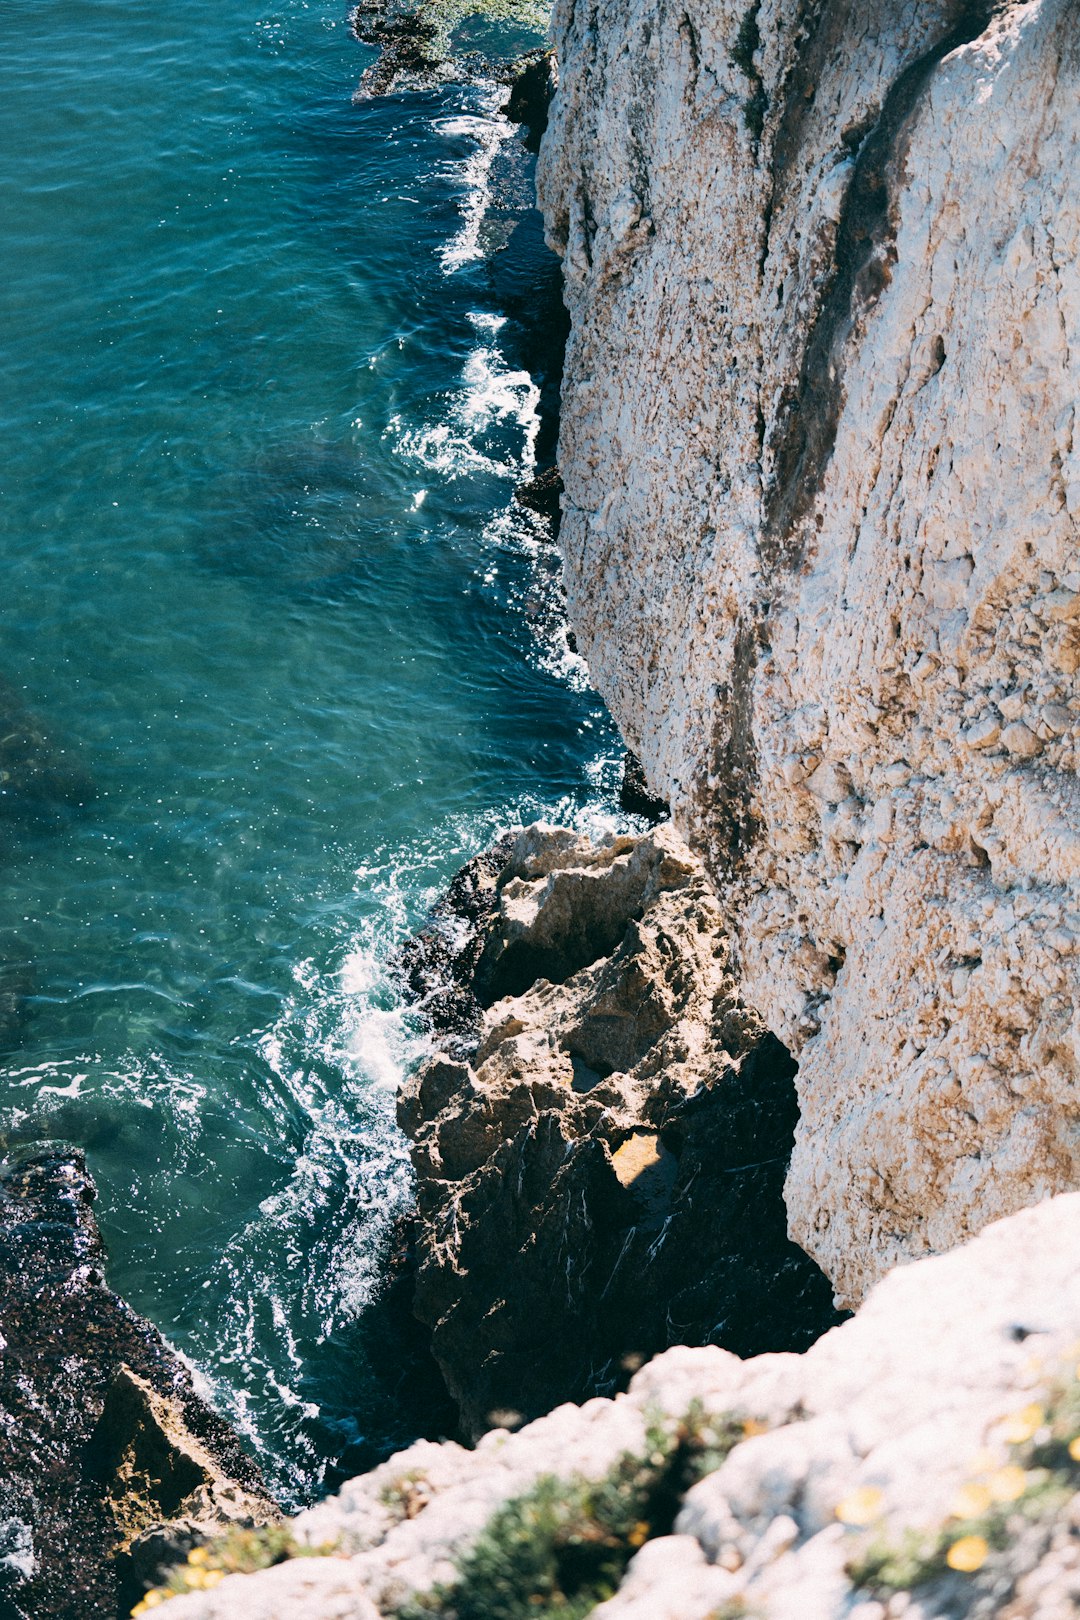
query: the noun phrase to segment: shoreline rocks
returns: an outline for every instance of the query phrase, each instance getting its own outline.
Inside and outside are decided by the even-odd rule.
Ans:
[[[445,1047],[408,1080],[399,1097],[399,1120],[410,1139],[418,1183],[416,1315],[432,1329],[432,1347],[468,1435],[530,1419],[560,1403],[615,1391],[643,1361],[673,1342],[720,1342],[746,1356],[768,1349],[802,1349],[838,1319],[826,1279],[787,1237],[782,1188],[797,1116],[790,1058],[735,993],[723,919],[704,870],[670,827],[595,844],[564,829],[536,825],[465,868],[414,950],[413,986],[426,984],[415,963],[451,971],[450,989],[429,988],[424,1004]]]
[[[188,1363],[104,1284],[104,1247],[91,1209],[97,1193],[81,1153],[64,1146],[19,1151],[0,1163],[0,1615],[6,1620],[107,1620],[125,1614],[165,1563],[230,1523],[262,1524],[280,1517],[255,1465],[229,1426],[198,1391]]]

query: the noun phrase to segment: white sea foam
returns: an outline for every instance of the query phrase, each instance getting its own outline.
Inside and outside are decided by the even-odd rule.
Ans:
[[[449,481],[483,472],[507,480],[520,480],[535,463],[535,445],[540,426],[540,390],[527,370],[509,368],[501,351],[493,341],[479,342],[466,359],[458,392],[452,397],[443,420],[406,432],[397,418],[388,423],[388,431],[397,435],[396,451]],[[497,331],[475,311],[468,318],[491,339]]]
[[[463,161],[450,165],[447,177],[464,185],[460,204],[462,220],[458,233],[441,249],[440,259],[444,273],[450,275],[465,265],[484,257],[481,239],[484,220],[491,200],[491,177],[494,164],[502,146],[517,133],[517,127],[498,111],[506,92],[501,86],[491,86],[486,90],[478,112],[436,120],[434,127],[449,138],[466,138],[474,143],[474,150]]]

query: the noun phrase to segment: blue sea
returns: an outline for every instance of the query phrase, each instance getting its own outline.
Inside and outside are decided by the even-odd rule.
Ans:
[[[513,503],[512,490],[550,450],[540,391],[552,388],[557,272],[529,203],[530,162],[490,83],[358,101],[354,92],[374,53],[355,41],[341,0],[85,0],[9,0],[0,11],[0,209],[3,231],[0,519],[0,765],[28,734],[45,762],[30,796],[0,767],[0,991],[7,995],[0,1059],[0,1147],[53,1138],[82,1146],[97,1182],[112,1285],[189,1356],[289,1502],[304,1502],[424,1426],[378,1308],[392,1229],[411,1199],[407,1152],[394,1123],[394,1087],[425,1044],[388,971],[393,952],[459,864],[508,824],[537,817],[612,825],[621,745],[559,623],[557,563],[542,524]]]

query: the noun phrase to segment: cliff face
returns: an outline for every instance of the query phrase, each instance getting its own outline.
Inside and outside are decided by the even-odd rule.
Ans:
[[[561,78],[540,162],[549,237],[563,254],[571,320],[559,461],[566,488],[562,531],[572,620],[593,674],[655,789],[708,861],[733,924],[742,992],[797,1057],[801,1117],[786,1190],[793,1231],[852,1303],[895,1261],[948,1247],[996,1216],[1080,1182],[1080,796],[1076,783],[1080,649],[1080,267],[1080,6],[1073,0],[971,5],[967,0],[595,0],[556,0],[555,38]]]

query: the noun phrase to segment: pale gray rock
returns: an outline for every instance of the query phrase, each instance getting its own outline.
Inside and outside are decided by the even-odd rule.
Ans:
[[[677,826],[705,853],[735,924],[743,994],[798,1058],[801,1120],[787,1188],[792,1227],[850,1303],[896,1261],[947,1248],[994,1218],[1080,1181],[1080,805],[1074,713],[1080,652],[1080,435],[1080,30],[1074,0],[820,0],[694,0],[672,9],[655,0],[556,0],[554,34],[561,79],[541,157],[540,191],[571,314],[560,445],[569,608],[580,648],[654,791],[670,799]]]

